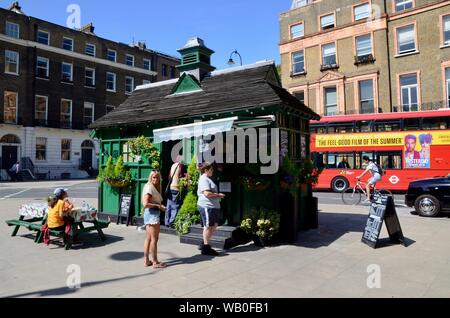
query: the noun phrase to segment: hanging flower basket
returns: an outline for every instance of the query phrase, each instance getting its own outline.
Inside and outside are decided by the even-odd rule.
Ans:
[[[262,178],[254,177],[241,177],[241,182],[243,186],[246,191],[263,191],[267,190],[270,186],[271,185],[270,181],[266,180]]]
[[[131,181],[127,180],[105,180],[106,183],[110,186],[114,188],[123,188],[127,187],[131,185]]]

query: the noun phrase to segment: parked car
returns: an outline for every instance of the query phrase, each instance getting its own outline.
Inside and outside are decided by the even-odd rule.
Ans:
[[[429,179],[418,180],[410,183],[409,188],[406,195],[405,202],[408,207],[414,207],[419,215],[427,217],[432,217],[436,216],[441,212],[450,212],[450,174],[446,177],[441,177]]]

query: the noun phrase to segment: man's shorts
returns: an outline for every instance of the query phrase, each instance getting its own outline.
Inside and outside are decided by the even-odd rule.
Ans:
[[[371,186],[375,186],[377,182],[381,181],[381,175],[377,173],[370,179],[369,178],[368,184],[373,185]]]
[[[205,208],[198,206],[198,209],[200,213],[202,222],[202,225],[206,227],[211,227],[215,226],[219,223],[220,217],[220,209],[209,208]]]

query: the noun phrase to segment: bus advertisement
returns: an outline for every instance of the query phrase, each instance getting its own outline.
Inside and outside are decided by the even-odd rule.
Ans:
[[[407,190],[410,182],[420,179],[447,176],[450,172],[450,130],[448,130],[450,121],[450,110],[447,117],[440,115],[438,119],[435,112],[427,118],[435,117],[438,123],[435,130],[428,129],[424,130],[422,115],[417,112],[418,124],[413,126],[420,130],[409,130],[404,119],[398,126],[400,131],[379,131],[376,127],[376,122],[383,121],[381,113],[369,125],[369,131],[362,132],[357,130],[358,116],[353,116],[353,122],[346,118],[346,131],[339,130],[335,127],[343,127],[343,122],[326,122],[327,118],[312,124],[313,132],[311,139],[311,151],[315,166],[324,169],[315,188],[320,189],[331,189],[336,192],[340,192],[356,184],[356,179],[365,169],[363,157],[367,156],[380,165],[386,173],[377,185],[378,188],[401,191]],[[367,124],[371,119],[366,115],[361,115]],[[386,120],[383,125],[386,127]]]

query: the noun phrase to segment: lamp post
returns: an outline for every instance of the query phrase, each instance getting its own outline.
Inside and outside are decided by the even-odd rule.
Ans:
[[[238,51],[236,50],[235,50],[231,53],[230,58],[227,64],[230,66],[234,66],[235,64],[235,62],[232,57],[234,56],[232,55],[237,55],[239,57],[240,61],[240,66],[244,65],[242,63],[242,58]]]

